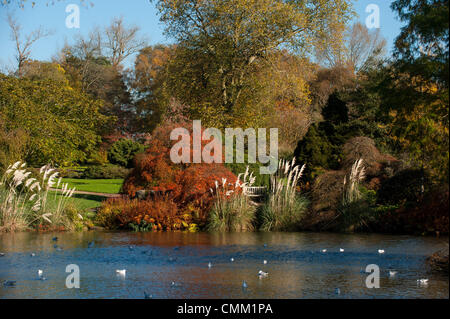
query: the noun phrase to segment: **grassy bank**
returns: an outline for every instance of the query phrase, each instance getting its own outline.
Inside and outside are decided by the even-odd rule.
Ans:
[[[68,184],[70,188],[74,187],[78,191],[93,192],[100,193],[115,194],[119,193],[121,187],[123,183],[123,179],[75,179],[65,178],[61,181]]]
[[[68,201],[68,203],[73,204],[78,210],[83,211],[87,211],[91,210],[100,206],[102,202],[105,198],[100,196],[91,195],[79,194],[74,194]],[[51,200],[58,201],[61,196],[62,196],[61,193],[57,193],[55,198],[54,196],[54,192],[51,192]]]

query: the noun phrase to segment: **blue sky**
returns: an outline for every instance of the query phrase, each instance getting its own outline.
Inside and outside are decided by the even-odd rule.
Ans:
[[[95,26],[101,27],[109,24],[112,18],[123,16],[127,24],[141,26],[141,34],[149,39],[149,44],[164,43],[171,42],[163,34],[164,26],[160,23],[155,5],[148,0],[91,0],[95,3],[93,7],[80,6],[80,29],[68,29],[65,25],[66,14],[65,9],[68,4],[80,4],[78,0],[55,1],[54,5],[46,6],[47,0],[33,0],[38,4],[33,8],[28,4],[24,10],[17,8],[7,8],[0,6],[0,41],[1,45],[0,56],[0,68],[15,66],[14,53],[14,44],[11,40],[9,28],[6,20],[7,10],[14,9],[13,12],[22,25],[24,34],[41,26],[53,32],[52,36],[35,43],[32,48],[32,58],[39,60],[50,60],[64,45],[65,41],[71,42],[72,38],[79,33],[86,34]],[[388,47],[391,51],[393,42],[400,30],[401,24],[389,7],[391,2],[387,0],[356,0],[353,5],[358,17],[354,19],[363,23],[368,15],[365,10],[369,4],[377,4],[380,9],[380,30],[388,42]],[[133,56],[126,61],[126,66],[130,66],[133,61]]]

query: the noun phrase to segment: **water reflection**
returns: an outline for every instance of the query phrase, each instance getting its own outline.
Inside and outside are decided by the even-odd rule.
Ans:
[[[348,235],[320,233],[246,233],[224,234],[190,233],[177,232],[163,233],[86,232],[50,234],[24,233],[0,235],[0,251],[6,255],[0,258],[0,282],[7,280],[17,280],[16,288],[0,286],[0,298],[144,298],[144,291],[156,298],[448,298],[448,276],[428,272],[424,262],[427,256],[449,244],[447,239],[368,234]],[[380,289],[366,289],[365,284],[366,275],[363,271],[368,264],[377,264],[381,270]],[[68,264],[76,264],[80,267],[81,289],[67,289],[65,285],[66,275],[65,269]],[[419,278],[429,278],[429,284],[425,287],[416,285]],[[42,269],[47,280],[42,282],[36,274],[38,269]],[[126,277],[115,274],[117,269],[126,269]],[[52,239],[55,235],[59,238],[56,244],[63,250],[56,250]],[[259,269],[270,274],[266,277],[257,276]],[[398,272],[393,278],[389,276],[390,268]],[[380,255],[377,249],[384,249],[386,254]],[[242,290],[243,280],[249,287]]]

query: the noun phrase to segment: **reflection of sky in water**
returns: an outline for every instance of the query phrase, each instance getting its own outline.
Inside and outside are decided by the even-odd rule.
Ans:
[[[59,233],[57,245],[63,247],[63,251],[56,251],[52,239],[56,234],[21,233],[0,235],[0,251],[6,254],[0,258],[0,281],[17,280],[16,287],[0,287],[0,298],[143,298],[145,290],[155,298],[448,298],[448,276],[428,272],[425,266],[425,257],[449,244],[447,238],[441,239],[404,236],[371,235],[350,235],[315,233],[239,233],[234,234],[180,233],[116,233],[87,232],[83,233]],[[381,270],[380,289],[366,289],[365,284],[366,274],[360,272],[369,264],[377,264]],[[81,289],[66,289],[65,284],[67,264],[76,264],[80,267]],[[419,287],[416,281],[420,278],[429,278],[428,287]],[[37,269],[42,269],[47,280],[39,281],[37,274]],[[127,269],[126,278],[116,275],[116,269]],[[269,276],[261,279],[257,276],[259,269],[268,272]],[[389,278],[389,268],[399,272],[394,278]],[[249,288],[242,290],[243,279],[247,282]],[[94,240],[96,245],[88,249],[88,243]],[[384,255],[377,254],[380,248],[386,251]],[[339,252],[339,248],[345,248],[345,253]],[[336,288],[340,289],[340,294],[336,295]],[[320,252],[326,247],[327,253]],[[37,256],[31,257],[33,251]],[[269,261],[265,266],[263,260]],[[213,266],[208,268],[209,261]]]

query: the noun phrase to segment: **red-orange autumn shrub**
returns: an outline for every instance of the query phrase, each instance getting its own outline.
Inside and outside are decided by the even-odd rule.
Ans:
[[[222,178],[226,179],[228,184],[229,183],[235,184],[237,177],[222,164],[195,164],[179,172],[176,181],[177,188],[174,194],[174,199],[179,205],[180,209],[190,209],[195,212],[198,223],[203,224],[206,220],[208,216],[207,215],[215,199],[215,198],[209,189],[215,189],[215,181],[222,183]]]
[[[234,174],[221,163],[205,164],[207,163],[193,164],[189,163],[177,164],[173,163],[170,158],[170,152],[171,148],[177,141],[170,141],[170,132],[175,128],[181,125],[171,124],[159,128],[154,132],[153,137],[148,146],[146,152],[136,157],[135,162],[135,166],[125,181],[122,188],[123,193],[133,198],[138,190],[150,190],[160,192],[170,196],[170,200],[176,204],[179,211],[184,214],[190,214],[194,219],[194,223],[204,224],[207,218],[207,214],[212,204],[214,198],[210,192],[210,188],[214,188],[215,182],[221,182],[225,177],[227,181],[234,184],[237,178]],[[211,141],[202,141],[202,147],[210,142]],[[192,160],[192,147],[189,153]],[[192,133],[190,136],[192,146]]]
[[[135,196],[136,191],[144,189],[160,190],[165,191],[174,189],[174,182],[179,169],[170,160],[170,150],[166,147],[158,140],[153,140],[146,151],[146,152],[137,156],[135,160],[135,166],[127,178],[126,178],[122,187],[122,192],[132,197]]]
[[[131,228],[131,225],[135,226],[146,225],[153,230],[175,230],[188,228],[192,220],[190,216],[185,214],[181,214],[176,204],[170,199],[163,197],[159,197],[152,200],[141,200],[124,198],[110,199],[104,202],[98,212],[96,218],[98,223],[106,228],[113,229],[117,228],[122,229]]]

